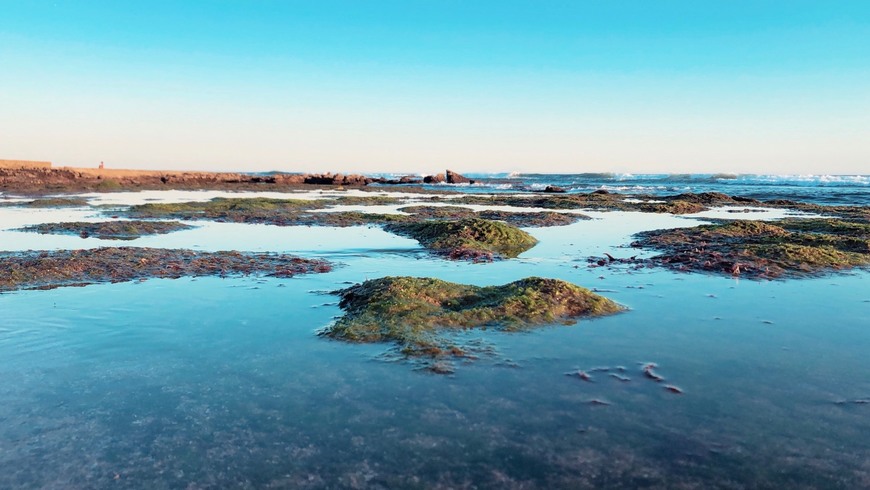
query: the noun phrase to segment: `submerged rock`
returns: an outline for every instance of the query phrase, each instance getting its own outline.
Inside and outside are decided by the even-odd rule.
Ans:
[[[482,287],[453,283],[431,278],[397,277],[383,277],[333,292],[341,297],[340,306],[346,314],[323,331],[322,335],[349,342],[394,342],[405,356],[435,359],[467,356],[466,350],[448,341],[444,336],[451,331],[490,327],[513,331],[561,322],[572,322],[577,318],[609,315],[623,311],[623,307],[586,289],[560,280],[531,277],[500,286]]]
[[[211,252],[199,252],[190,250],[125,247],[107,247],[87,250],[30,251],[21,253],[0,253],[0,269],[9,272],[0,276],[0,292],[23,289],[48,289],[65,286],[110,282],[119,282],[156,277],[165,278],[177,278],[185,276],[222,276],[260,274],[277,277],[289,277],[299,274],[331,271],[331,264],[327,261],[306,259],[285,254],[244,253],[233,251]]]
[[[526,232],[506,223],[475,218],[469,218],[456,221],[430,221],[387,224],[384,229],[417,240],[425,247],[436,253],[455,259],[490,260],[494,258],[513,258],[537,244],[537,240]]]

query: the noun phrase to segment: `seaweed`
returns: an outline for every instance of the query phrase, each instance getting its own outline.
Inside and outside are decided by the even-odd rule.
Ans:
[[[233,276],[259,274],[276,277],[290,277],[300,274],[330,271],[332,266],[327,261],[306,259],[285,254],[244,253],[235,251],[203,252],[181,249],[169,249],[126,247],[106,247],[84,250],[31,251],[19,253],[0,253],[0,269],[8,272],[0,276],[0,292],[24,289],[48,289],[66,286],[76,286],[96,283],[119,282],[150,278],[178,278],[186,276]]]
[[[756,278],[799,277],[816,275],[870,265],[870,225],[834,219],[788,219],[773,223],[748,220],[738,220],[694,227],[651,231],[638,234],[633,246],[657,249],[665,252],[651,259],[654,263],[682,270],[708,272]]]
[[[503,221],[518,227],[543,227],[568,225],[590,217],[577,213],[560,213],[548,211],[538,212],[518,212],[495,210],[474,211],[468,208],[453,206],[408,206],[398,210],[412,214],[417,218],[432,219],[446,219],[453,220],[476,217],[483,219]]]
[[[318,200],[282,199],[264,198],[215,198],[209,201],[199,202],[167,203],[149,203],[132,206],[123,214],[136,218],[168,218],[192,220],[205,219],[245,222],[268,222],[284,215],[292,215],[302,210],[318,209],[325,207],[328,201]]]
[[[327,211],[323,209],[338,204],[390,204],[394,198],[379,196],[347,196],[334,199],[307,200],[295,199],[249,198],[217,198],[204,202],[164,203],[151,203],[133,206],[121,213],[129,217],[146,219],[167,218],[190,220],[211,220],[219,222],[231,222],[274,225],[279,226],[335,226],[344,227],[386,223],[406,220],[407,216],[395,214],[369,213],[354,211]]]
[[[403,356],[410,358],[423,358],[434,362],[448,358],[469,357],[468,350],[449,341],[447,337],[450,332],[479,328],[497,328],[504,331],[518,331],[556,323],[573,323],[578,317],[597,317],[621,312],[625,309],[616,303],[581,287],[560,280],[535,277],[525,278],[505,285],[482,287],[448,282],[432,278],[398,277],[386,277],[370,280],[332,293],[341,297],[339,305],[346,314],[322,331],[321,335],[344,341],[372,343],[390,342],[395,344]],[[429,363],[427,367],[439,373],[442,363]]]
[[[526,232],[506,223],[475,218],[469,218],[456,221],[443,221],[399,222],[386,225],[385,230],[418,240],[423,246],[437,254],[454,259],[470,259],[476,261],[485,261],[500,258],[513,258],[537,244],[537,240]]]
[[[83,238],[94,237],[101,239],[124,240],[132,240],[146,235],[163,234],[191,228],[191,226],[175,221],[158,221],[125,220],[121,221],[93,222],[71,222],[47,223],[28,226],[19,229],[19,231],[34,232],[42,234],[68,234],[77,235]]]
[[[86,207],[90,205],[85,198],[75,197],[52,197],[50,198],[42,198],[18,204],[23,207],[44,208],[82,207]]]

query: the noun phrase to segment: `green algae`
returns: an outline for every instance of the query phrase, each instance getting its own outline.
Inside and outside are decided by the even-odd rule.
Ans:
[[[451,332],[480,328],[496,328],[506,331],[516,331],[557,323],[572,323],[579,317],[596,317],[622,312],[624,308],[612,301],[581,287],[560,280],[531,277],[500,286],[483,287],[453,283],[431,278],[399,277],[386,277],[372,280],[333,292],[341,297],[339,305],[346,314],[320,333],[325,336],[343,341],[372,343],[391,342],[406,356],[436,359],[448,357],[464,357],[468,352],[461,346],[455,345],[445,338]],[[439,365],[429,365],[436,370]]]
[[[19,204],[21,207],[44,208],[82,207],[86,207],[90,205],[86,199],[77,197],[55,197],[53,198],[45,198],[37,199]]]
[[[121,213],[133,218],[152,219],[210,220],[221,222],[230,222],[274,225],[279,226],[335,226],[342,227],[389,223],[406,219],[404,215],[350,211],[329,211],[325,209],[331,206],[353,204],[392,204],[394,198],[379,196],[347,196],[334,199],[305,200],[297,199],[249,198],[217,198],[203,202],[165,203],[151,203],[133,206]]]
[[[191,226],[175,221],[116,220],[104,222],[71,222],[47,223],[28,226],[19,229],[19,231],[34,232],[42,234],[67,234],[78,235],[83,238],[94,237],[101,239],[124,240],[132,240],[146,235],[163,234],[192,228]]]
[[[518,227],[539,227],[562,226],[586,219],[592,219],[587,216],[577,213],[559,213],[550,211],[536,212],[526,212],[493,210],[475,211],[468,208],[456,206],[418,206],[402,207],[398,210],[412,214],[417,218],[430,219],[453,220],[476,217],[483,219],[503,221]]]
[[[137,218],[168,218],[192,220],[202,219],[244,222],[267,222],[283,215],[291,215],[302,210],[325,208],[326,202],[319,200],[261,198],[215,198],[209,201],[199,202],[167,203],[149,203],[132,206],[126,211],[126,215]]]
[[[96,283],[118,282],[156,278],[178,278],[186,276],[236,276],[256,274],[278,277],[290,277],[300,274],[331,271],[331,264],[327,261],[306,259],[286,254],[246,253],[234,251],[203,252],[181,249],[168,249],[129,247],[104,247],[95,249],[79,250],[35,251],[16,253],[0,253],[0,269],[9,272],[0,276],[0,292],[24,289],[48,289],[66,286],[78,286]]]
[[[665,253],[652,258],[654,263],[682,270],[710,272],[754,278],[798,277],[816,275],[870,265],[870,225],[835,219],[788,219],[776,222],[741,220],[693,227],[645,232],[636,235],[640,239],[631,245],[661,250]]]
[[[403,207],[398,209],[399,211],[411,214],[418,218],[427,219],[439,219],[454,220],[474,217],[476,213],[472,209],[464,207],[447,205],[445,206],[435,206],[415,205]]]
[[[437,254],[456,259],[489,260],[496,258],[513,258],[537,244],[537,240],[526,232],[506,223],[475,218],[469,218],[456,221],[428,221],[387,224],[385,230],[418,240],[423,246]]]
[[[371,196],[341,196],[327,200],[326,202],[333,205],[362,205],[366,206],[383,205],[396,205],[405,202],[405,198],[393,197],[394,196],[373,195]]]

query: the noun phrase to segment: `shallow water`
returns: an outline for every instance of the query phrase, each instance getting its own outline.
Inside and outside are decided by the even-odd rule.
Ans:
[[[0,488],[80,488],[447,487],[857,488],[870,486],[870,405],[834,402],[870,398],[866,353],[870,347],[870,291],[867,272],[805,280],[758,282],[661,270],[588,268],[586,257],[609,252],[622,257],[637,251],[621,248],[637,230],[697,224],[692,218],[632,213],[590,213],[595,219],[563,227],[528,230],[542,242],[516,260],[476,265],[443,261],[425,254],[415,242],[372,228],[281,227],[195,222],[198,228],[124,243],[128,245],[284,251],[341,262],[332,273],[289,278],[186,278],[0,294],[0,468]],[[418,275],[482,285],[500,284],[531,275],[560,278],[597,290],[631,309],[617,316],[513,334],[491,331],[464,333],[487,353],[476,361],[459,365],[453,376],[430,375],[389,356],[389,345],[353,345],[317,337],[316,332],[341,313],[330,290],[384,275]],[[6,250],[112,245],[118,242],[7,231],[9,210],[0,208],[1,238]],[[626,383],[597,371],[591,384],[564,373],[598,366],[625,366]],[[642,376],[639,362],[658,362],[657,372],[685,392],[678,396]],[[47,211],[42,217],[55,220],[59,213],[94,213],[88,210]]]

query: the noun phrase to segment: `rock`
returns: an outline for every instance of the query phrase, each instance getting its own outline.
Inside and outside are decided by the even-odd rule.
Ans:
[[[547,185],[543,192],[548,193],[566,193],[565,189],[561,187],[551,185]]]
[[[418,240],[422,245],[435,253],[453,259],[480,261],[488,261],[494,258],[513,258],[537,244],[537,240],[526,232],[510,224],[476,218],[467,218],[456,221],[428,221],[404,223],[400,222],[386,224],[385,230]]]
[[[446,182],[450,184],[473,184],[474,180],[468,178],[458,173],[452,171],[448,169],[446,172]]]
[[[423,182],[427,184],[434,184],[443,183],[447,180],[444,174],[435,174],[437,175],[424,176]]]
[[[622,312],[625,308],[589,290],[561,280],[531,277],[500,286],[483,287],[448,282],[434,278],[390,277],[370,280],[332,293],[341,297],[339,305],[346,314],[323,331],[321,335],[349,342],[394,342],[404,356],[411,358],[429,358],[436,362],[458,357],[470,360],[466,346],[453,344],[456,340],[449,333],[475,328],[497,327],[505,331],[522,331],[532,327],[551,325],[555,323],[572,323],[579,318],[606,316]]]

